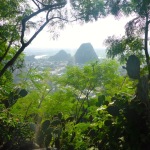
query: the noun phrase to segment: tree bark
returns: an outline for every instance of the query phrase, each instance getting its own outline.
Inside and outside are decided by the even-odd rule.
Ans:
[[[146,16],[145,31],[145,36],[144,47],[146,59],[146,61],[148,69],[148,77],[150,80],[150,64],[149,59],[148,46],[148,31],[149,27],[148,14]]]

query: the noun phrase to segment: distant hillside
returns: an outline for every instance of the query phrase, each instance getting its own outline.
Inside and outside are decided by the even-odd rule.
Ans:
[[[75,56],[75,62],[81,64],[83,64],[90,61],[97,60],[98,60],[98,57],[95,51],[94,50],[93,45],[92,47],[91,43],[83,43],[76,52],[74,58]]]
[[[25,61],[36,61],[35,56],[36,55],[33,55],[29,56],[25,56]]]
[[[60,50],[58,53],[53,56],[50,56],[49,59],[51,61],[67,61],[71,59],[71,55],[67,53],[63,50]]]

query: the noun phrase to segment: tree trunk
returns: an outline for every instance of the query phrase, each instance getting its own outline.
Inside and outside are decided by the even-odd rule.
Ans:
[[[149,24],[148,17],[148,13],[146,16],[145,30],[145,35],[144,48],[145,51],[146,61],[148,69],[148,79],[150,79],[150,66],[149,59],[148,46],[148,28]]]

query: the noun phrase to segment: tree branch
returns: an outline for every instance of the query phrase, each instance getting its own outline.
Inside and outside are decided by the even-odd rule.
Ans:
[[[43,29],[51,20],[56,19],[60,19],[65,20],[63,18],[57,17],[53,17],[48,20],[46,20],[44,24],[40,27],[38,31],[34,33],[34,35],[28,40],[29,41],[25,43],[23,42],[21,47],[10,61],[8,62],[7,63],[0,72],[0,78],[10,66],[14,64],[14,63],[19,56],[24,50],[33,40],[33,39],[37,38],[36,37]]]
[[[37,9],[40,9],[39,5],[34,1],[36,0],[32,0],[34,4],[39,8]]]
[[[148,15],[147,13],[146,17],[145,28],[145,34],[144,45],[145,49],[144,47],[145,52],[146,60],[147,65],[149,74],[148,77],[150,80],[150,64],[149,59],[148,46],[148,27],[149,29],[148,25],[149,27]]]
[[[43,6],[48,6],[38,0],[35,0]]]
[[[49,19],[48,18],[49,12],[55,9],[60,9],[64,7],[65,4],[66,6],[66,2],[61,2],[63,3],[59,3],[51,5],[46,5],[44,8],[37,11],[28,16],[25,17],[22,21],[21,37],[21,40],[20,41],[22,45],[20,48],[13,57],[13,58],[10,59],[5,65],[0,72],[0,77],[2,77],[2,76],[9,67],[13,65],[16,60],[19,56],[24,50],[36,37],[43,29],[51,20],[55,19],[66,20],[60,17],[53,17]],[[26,29],[26,22],[28,21],[35,16],[41,13],[42,12],[46,11],[47,10],[48,10],[46,18],[46,20],[43,24],[26,43],[24,41],[24,37]]]
[[[53,11],[51,10],[59,9],[63,8],[66,4],[66,2],[61,2],[63,3],[58,3],[51,5],[47,5],[43,8],[38,10],[37,11],[32,13],[31,15],[27,16],[23,19],[25,23],[32,18],[41,13],[45,11],[49,10]]]
[[[50,21],[56,19],[65,20],[65,19],[58,17],[53,17],[49,19],[46,19],[45,23],[41,26],[37,32],[35,32],[35,34],[31,37],[29,41],[25,43],[27,46],[33,41],[33,40],[43,29]]]
[[[20,41],[23,46],[24,44],[24,35],[26,28],[25,24],[26,26],[26,22],[23,18],[22,23],[21,36],[21,41]]]
[[[0,56],[0,62],[2,62],[2,61],[5,57],[9,51],[11,46],[13,42],[13,37],[12,37],[5,51],[5,52],[1,58]]]

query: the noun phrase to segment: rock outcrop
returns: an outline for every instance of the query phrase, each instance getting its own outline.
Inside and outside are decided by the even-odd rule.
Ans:
[[[63,50],[60,50],[58,53],[53,56],[49,57],[49,60],[52,61],[67,61],[71,59],[71,55],[67,53]]]
[[[31,62],[32,60],[32,62],[35,61],[36,61],[35,56],[36,55],[32,55],[28,56],[25,56],[25,59],[23,59],[27,62]]]
[[[75,59],[75,63],[83,64],[91,61],[98,60],[98,57],[95,51],[94,50],[93,45],[92,47],[91,43],[85,43],[81,44],[81,45],[76,52],[74,57]]]

